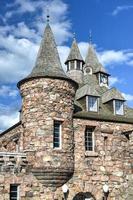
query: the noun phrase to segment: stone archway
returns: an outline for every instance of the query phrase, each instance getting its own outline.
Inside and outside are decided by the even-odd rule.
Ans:
[[[77,194],[76,195],[73,199],[74,200],[97,200],[95,198],[91,193],[87,192],[85,193],[81,192]]]

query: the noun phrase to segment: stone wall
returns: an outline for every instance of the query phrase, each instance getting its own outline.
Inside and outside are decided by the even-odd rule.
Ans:
[[[74,173],[71,179],[66,183],[69,188],[69,192],[67,200],[77,200],[77,194],[83,194],[90,193],[97,200],[103,200],[103,195],[102,188],[107,180],[109,187],[109,193],[108,200],[132,200],[133,198],[132,189],[133,191],[133,178],[131,164],[132,166],[132,158],[131,154],[133,153],[132,149],[133,147],[133,134],[131,134],[129,138],[122,134],[125,131],[133,129],[133,125],[127,124],[95,121],[89,120],[74,119],[74,135],[75,153],[74,151],[75,159],[75,166]],[[9,200],[9,190],[10,184],[17,183],[20,185],[20,199],[23,200],[31,200],[29,199],[38,200],[54,200],[60,200],[64,199],[61,187],[57,188],[53,187],[46,187],[42,185],[40,181],[36,179],[36,178],[30,170],[29,160],[28,159],[27,168],[22,167],[19,172],[9,171],[5,172],[1,170],[0,177],[0,200]],[[84,142],[84,134],[86,126],[95,126],[95,152],[86,152]],[[63,152],[60,149],[58,153]],[[49,160],[45,161],[49,163]],[[59,167],[56,165],[57,169]],[[51,149],[52,152],[52,146]]]
[[[23,133],[23,129],[21,123],[22,122],[19,122],[9,129],[2,134],[0,136],[0,152],[16,152],[17,148],[17,144],[19,147],[20,152],[22,149],[23,151],[23,143],[22,139]]]
[[[69,195],[68,199],[72,199],[76,193],[85,192],[89,192],[95,196],[96,200],[102,200],[103,196],[103,190],[102,188],[106,181],[108,182],[109,188],[109,194],[108,199],[111,200],[128,200],[128,198],[124,196],[127,194],[127,188],[131,187],[129,193],[133,189],[132,180],[131,160],[132,160],[130,153],[132,152],[131,144],[133,139],[128,139],[122,132],[133,129],[133,125],[118,123],[105,122],[86,120],[75,119],[74,122],[75,146],[75,172],[71,180],[68,185],[70,189]],[[94,133],[95,137],[95,152],[85,152],[85,145],[84,134],[86,126],[95,127]],[[122,194],[125,189],[125,195]]]

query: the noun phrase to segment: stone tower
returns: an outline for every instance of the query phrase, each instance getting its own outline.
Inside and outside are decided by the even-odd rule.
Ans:
[[[40,182],[44,185],[48,187],[57,187],[63,185],[70,178],[73,173],[74,169],[74,165],[73,132],[73,118],[72,120],[74,105],[74,101],[75,91],[77,87],[77,83],[68,77],[67,77],[62,68],[57,50],[56,44],[54,38],[51,28],[49,24],[47,24],[45,30],[38,54],[35,66],[29,76],[19,82],[18,85],[22,98],[22,112],[21,117],[23,128],[23,148],[29,157],[32,172]]]
[[[79,50],[77,43],[75,38],[74,38],[71,48],[69,55],[65,63],[67,66],[67,75],[78,83],[82,83],[83,79],[83,68],[84,62]]]

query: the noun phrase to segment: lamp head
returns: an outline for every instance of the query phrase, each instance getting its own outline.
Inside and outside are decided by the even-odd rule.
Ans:
[[[62,189],[63,193],[67,193],[69,189],[68,188],[68,187],[65,183],[62,187]]]
[[[103,191],[104,193],[108,193],[109,191],[109,187],[106,182],[103,186]]]

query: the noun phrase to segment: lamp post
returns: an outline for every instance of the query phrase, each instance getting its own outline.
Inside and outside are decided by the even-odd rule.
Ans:
[[[65,183],[62,187],[62,189],[64,196],[64,200],[68,200],[67,199],[69,189],[67,185]]]
[[[106,182],[103,186],[104,199],[105,200],[107,200],[109,192],[109,187],[107,183]]]

